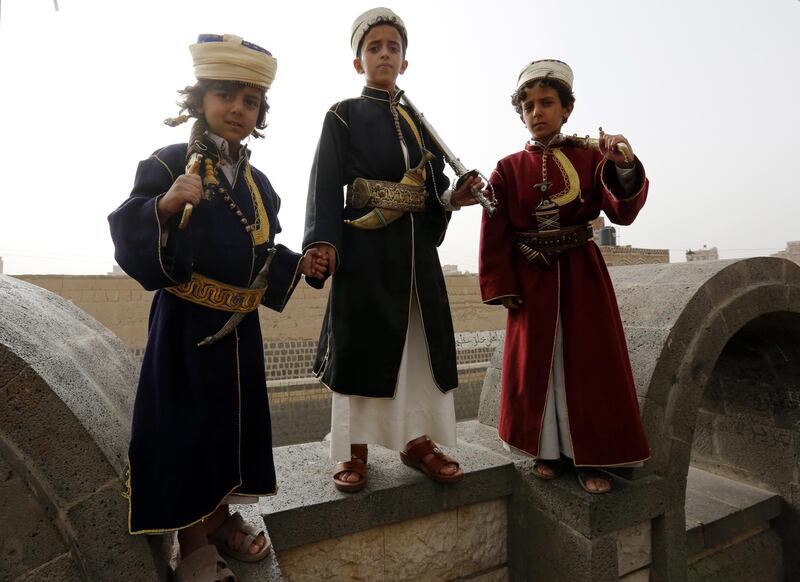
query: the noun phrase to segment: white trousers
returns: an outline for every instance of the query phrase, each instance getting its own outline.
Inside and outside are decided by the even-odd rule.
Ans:
[[[561,454],[573,458],[572,446],[569,431],[569,424],[565,388],[565,378],[563,360],[563,338],[561,321],[559,316],[556,334],[552,365],[548,385],[545,410],[538,458],[547,460],[558,459]]]

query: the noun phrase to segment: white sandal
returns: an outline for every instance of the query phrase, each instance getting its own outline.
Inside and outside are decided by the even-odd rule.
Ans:
[[[245,522],[241,515],[237,512],[229,515],[217,529],[208,535],[209,542],[227,556],[243,562],[256,562],[265,558],[271,549],[271,542],[265,531]],[[253,554],[249,551],[259,535],[263,535],[265,539],[265,546],[257,553]],[[241,543],[236,547],[232,547],[230,543],[236,532],[244,534]]]
[[[220,557],[216,547],[210,545],[206,545],[193,552],[181,560],[174,572],[176,582],[237,582],[237,578],[227,566],[226,562]]]

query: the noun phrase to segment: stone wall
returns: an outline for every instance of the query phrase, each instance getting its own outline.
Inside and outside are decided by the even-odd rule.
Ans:
[[[262,307],[260,313],[267,377],[273,420],[273,445],[278,446],[321,439],[330,429],[331,393],[313,377],[312,370],[320,328],[326,305],[329,285],[319,292],[301,281],[283,313],[278,313]],[[475,418],[486,366],[494,350],[502,339],[502,329],[505,325],[505,311],[502,307],[485,305],[481,302],[477,276],[457,274],[445,277],[454,322],[460,385],[455,397],[456,411],[458,420]],[[146,340],[147,321],[153,293],[143,290],[137,282],[126,276],[95,276],[27,275],[20,278],[62,296],[98,320],[129,346],[138,365],[141,361]]]
[[[323,541],[278,551],[277,555],[284,575],[290,581],[353,580],[373,582],[433,580],[452,581],[468,579],[483,582],[504,582],[508,580],[506,535],[507,527],[506,498],[469,505],[423,517],[402,521]]]
[[[146,342],[148,315],[153,292],[144,291],[137,282],[126,276],[23,275],[17,277],[64,297],[108,328],[136,353],[140,354]],[[266,349],[289,349],[280,342],[317,342],[327,300],[329,284],[322,290],[315,290],[301,281],[283,313],[279,313],[260,307],[261,323]],[[453,275],[445,278],[456,332],[472,332],[505,328],[505,310],[500,307],[481,304],[477,275]],[[310,344],[302,343],[293,345],[302,351],[295,355],[302,355]]]

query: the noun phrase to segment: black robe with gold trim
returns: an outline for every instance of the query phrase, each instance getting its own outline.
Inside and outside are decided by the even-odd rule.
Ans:
[[[442,209],[439,199],[450,183],[443,173],[444,161],[413,116],[414,130],[402,114],[397,118],[409,155],[410,167],[415,167],[422,158],[417,136],[436,157],[427,166],[427,194],[425,211],[406,214],[386,227],[375,230],[363,230],[344,224],[345,219],[355,219],[367,213],[369,208],[356,209],[345,204],[343,188],[358,178],[399,182],[407,168],[391,107],[395,107],[386,91],[365,87],[360,97],[336,103],[326,114],[311,173],[307,206],[304,248],[321,241],[336,247],[338,260],[320,337],[314,371],[328,387],[340,394],[388,398],[393,396],[406,337],[412,293],[416,293],[419,301],[433,376],[440,391],[447,392],[458,384],[453,327],[445,284],[437,249],[445,234],[450,214]]]
[[[249,234],[219,195],[196,206],[186,231],[178,230],[179,213],[162,226],[158,223],[156,201],[185,169],[186,143],[164,147],[139,164],[131,195],[109,218],[116,259],[123,270],[149,290],[157,289],[151,307],[147,341],[135,402],[130,449],[129,528],[131,533],[152,533],[186,527],[211,513],[230,492],[255,495],[273,494],[276,489],[262,339],[257,311],[249,312],[233,333],[207,348],[196,344],[221,328],[232,314],[184,300],[162,289],[190,280],[192,271],[231,286],[248,287],[263,264],[280,226],[276,216],[281,202],[265,175],[241,158],[232,187],[221,171],[218,178],[252,225],[256,217],[255,195],[266,212],[269,231],[256,238]],[[298,280],[299,255],[279,245],[269,272],[268,289],[261,303],[281,312]],[[213,143],[207,142],[210,151],[217,151]]]

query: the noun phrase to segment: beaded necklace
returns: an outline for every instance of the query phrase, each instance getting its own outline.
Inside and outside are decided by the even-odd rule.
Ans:
[[[234,200],[225,187],[221,186],[219,180],[217,172],[221,161],[221,152],[215,163],[209,157],[205,157],[204,164],[204,174],[203,178],[206,189],[212,193],[218,193],[244,229],[254,240],[254,244],[257,242],[254,233],[262,229],[261,213],[259,210],[262,203],[257,198],[260,194],[250,178],[246,180],[250,193],[254,211],[254,222],[252,225]],[[246,159],[236,165],[236,174],[241,163],[246,163],[245,173],[249,174],[249,163]]]

